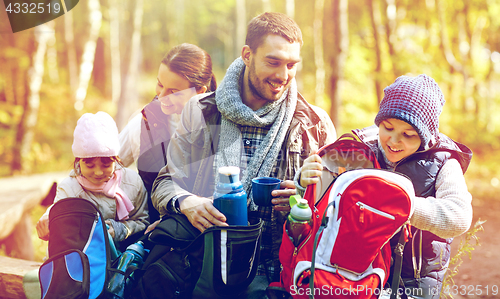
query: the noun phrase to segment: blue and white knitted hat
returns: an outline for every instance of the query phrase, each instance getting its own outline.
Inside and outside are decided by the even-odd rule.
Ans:
[[[422,142],[421,149],[427,149],[436,143],[439,135],[439,117],[445,102],[443,94],[437,83],[430,77],[424,74],[415,77],[401,76],[392,84],[384,89],[384,98],[380,104],[379,111],[375,119],[375,123],[378,127],[383,120],[390,118],[398,119],[406,122],[413,126],[419,135]]]

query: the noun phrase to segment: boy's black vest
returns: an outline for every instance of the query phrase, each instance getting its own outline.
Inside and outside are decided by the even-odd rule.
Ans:
[[[454,238],[443,239],[428,231],[418,230],[412,226],[412,233],[414,240],[412,240],[405,246],[403,258],[403,267],[401,275],[406,287],[429,289],[435,288],[437,293],[436,299],[439,297],[439,293],[450,258],[450,244]],[[395,171],[406,175],[411,179],[417,196],[420,197],[435,197],[436,192],[435,185],[438,174],[442,167],[450,158],[455,158],[460,164],[464,174],[472,158],[472,151],[464,145],[454,141],[445,135],[440,133],[439,140],[436,145],[426,151],[418,152],[404,159],[397,164]],[[371,127],[352,131],[375,152],[382,169],[387,168],[384,157],[379,148],[377,136],[368,136],[366,132],[379,132]],[[415,255],[422,254],[422,265],[419,280],[415,275],[412,259],[412,243],[415,244]],[[421,237],[422,239],[422,249],[421,254],[418,249]],[[398,241],[396,237],[391,240],[391,244]],[[426,294],[425,298],[430,298],[429,294]],[[416,256],[417,264],[420,257]],[[416,232],[421,231],[421,234]]]
[[[153,206],[150,199],[151,195],[152,186],[159,172],[167,163],[166,156],[168,145],[171,137],[169,128],[168,117],[161,111],[161,104],[156,96],[149,104],[145,106],[141,112],[142,114],[140,142],[140,154],[137,163],[138,171],[143,181],[148,193],[148,207],[151,223],[159,219],[159,214]]]

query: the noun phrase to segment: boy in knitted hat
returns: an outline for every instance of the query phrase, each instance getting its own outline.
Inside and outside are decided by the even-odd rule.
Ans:
[[[74,168],[70,173],[58,186],[54,202],[67,198],[84,198],[97,206],[109,227],[109,232],[115,242],[123,241],[131,235],[145,230],[148,224],[147,197],[146,190],[140,176],[134,171],[124,167],[118,155],[119,150],[118,129],[112,117],[107,113],[100,111],[95,114],[86,113],[78,121],[74,133],[74,139],[72,150],[75,157]],[[48,240],[49,234],[49,207],[36,225],[38,236],[43,240]]]
[[[440,114],[445,101],[439,86],[432,78],[426,75],[414,77],[402,76],[384,90],[385,95],[375,119],[375,126],[352,131],[356,135],[376,153],[381,167],[407,175],[412,181],[416,193],[414,201],[415,210],[410,220],[412,227],[412,239],[405,247],[403,257],[403,267],[401,275],[404,285],[403,293],[412,298],[439,298],[441,287],[450,258],[450,245],[453,239],[468,230],[472,221],[471,195],[468,191],[463,174],[467,169],[472,157],[472,151],[464,145],[454,141],[438,131]],[[318,182],[322,171],[321,158],[317,155],[312,155],[305,161],[300,174],[296,176],[296,183],[299,193],[303,191],[305,186]],[[397,244],[397,236],[391,240],[391,244]]]

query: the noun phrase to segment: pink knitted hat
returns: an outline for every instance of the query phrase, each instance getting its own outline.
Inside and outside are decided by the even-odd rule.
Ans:
[[[77,158],[108,157],[117,156],[120,148],[118,137],[118,130],[115,122],[111,116],[104,112],[100,111],[95,114],[87,113],[81,116],[77,123],[74,133],[74,139],[72,147],[73,154]]]

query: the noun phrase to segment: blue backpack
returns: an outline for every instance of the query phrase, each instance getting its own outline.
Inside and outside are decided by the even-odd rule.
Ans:
[[[57,298],[105,298],[107,277],[111,267],[110,254],[110,246],[106,226],[100,212],[96,206],[87,200],[79,198],[67,198],[56,202],[52,207],[49,214],[49,229],[48,258],[39,269],[39,275],[42,299]]]

